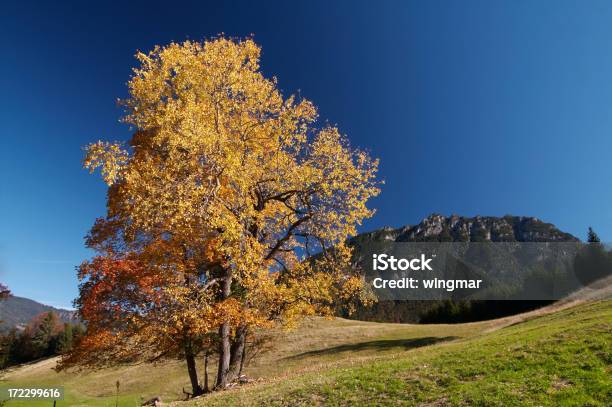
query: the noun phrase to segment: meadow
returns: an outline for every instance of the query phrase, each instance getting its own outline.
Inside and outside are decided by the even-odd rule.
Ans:
[[[50,359],[11,369],[3,374],[2,384],[16,386],[64,386],[67,397],[56,406],[130,406],[135,406],[152,397],[159,395],[166,404],[185,406],[272,405],[284,406],[307,405],[407,405],[436,406],[459,405],[605,405],[612,397],[612,301],[567,302],[517,316],[468,324],[438,324],[424,325],[376,323],[340,319],[309,318],[293,331],[273,332],[275,347],[266,350],[246,367],[246,373],[253,382],[184,402],[182,388],[189,389],[182,361],[169,361],[154,365],[144,364],[91,371],[72,371],[56,373],[53,369],[57,359]],[[50,401],[32,402],[9,401],[8,406],[53,405]]]

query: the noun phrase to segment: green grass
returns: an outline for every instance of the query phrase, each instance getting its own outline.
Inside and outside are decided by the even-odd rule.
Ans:
[[[433,406],[456,405],[603,405],[612,398],[612,301],[601,301],[569,308],[546,315],[539,311],[526,316],[469,324],[441,325],[382,324],[340,319],[309,318],[296,331],[275,333],[275,347],[262,355],[247,367],[247,375],[258,380],[252,384],[202,397],[186,403],[175,403],[182,407],[250,405],[373,405],[412,405]],[[11,370],[3,375],[3,385],[27,386],[64,385],[67,400],[58,402],[57,406],[115,406],[115,381],[120,380],[119,406],[137,406],[144,400],[159,394],[165,402],[182,399],[181,387],[189,388],[185,367],[181,362],[172,361],[154,366],[142,365],[87,372],[54,373],[54,359]],[[51,406],[51,402],[21,403],[10,401],[6,406]]]
[[[349,365],[314,372],[287,380],[246,387],[212,395],[185,405],[194,406],[262,405],[275,406],[326,405],[330,406],[353,405],[389,406],[406,405],[438,406],[455,405],[484,406],[560,406],[608,406],[612,397],[612,302],[606,301],[571,308],[549,315],[543,316],[489,333],[461,340],[397,352],[393,355],[371,360],[362,360]]]

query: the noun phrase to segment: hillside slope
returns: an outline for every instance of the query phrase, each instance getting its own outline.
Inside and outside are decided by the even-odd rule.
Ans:
[[[468,338],[419,348],[399,350],[393,354],[362,359],[347,358],[346,364],[330,369],[320,369],[285,380],[249,386],[205,397],[180,405],[185,407],[238,405],[249,406],[343,405],[434,406],[461,405],[535,405],[574,405],[605,406],[612,398],[612,300],[583,304]]]
[[[274,349],[269,349],[248,365],[246,372],[249,377],[260,380],[280,379],[292,376],[299,372],[306,372],[343,363],[349,358],[353,360],[383,355],[393,355],[400,351],[430,344],[474,335],[495,327],[495,321],[471,324],[451,325],[417,325],[376,323],[341,319],[308,318],[294,331],[277,331],[272,334]],[[156,365],[144,364],[87,372],[76,371],[56,373],[53,369],[58,359],[52,358],[35,363],[13,368],[1,375],[2,383],[22,386],[33,385],[64,386],[66,393],[66,399],[57,403],[58,407],[67,406],[107,406],[115,403],[116,381],[120,382],[119,406],[140,406],[141,400],[160,395],[164,401],[183,399],[182,387],[189,389],[189,382],[184,363],[180,361],[167,361]],[[47,406],[49,402],[31,403],[20,403],[12,401],[8,406]],[[215,365],[209,371],[215,372]],[[211,372],[210,381],[214,380]]]
[[[248,366],[246,373],[255,383],[186,402],[171,403],[181,407],[217,405],[308,405],[325,403],[331,405],[367,404],[374,405],[451,405],[456,404],[483,405],[555,405],[562,402],[578,404],[604,405],[602,400],[612,395],[610,385],[612,362],[612,303],[609,290],[596,289],[540,310],[497,320],[455,325],[421,325],[376,323],[341,319],[308,318],[296,331],[274,333],[274,348],[264,353]],[[141,365],[87,372],[54,373],[55,358],[12,369],[3,375],[1,384],[65,386],[66,400],[58,402],[57,406],[106,406],[115,404],[115,382],[120,381],[119,406],[137,406],[145,399],[159,395],[167,402],[183,398],[181,387],[189,388],[184,364],[175,360],[155,365]],[[45,406],[49,403],[19,403],[12,401],[9,406]],[[585,297],[595,302],[583,303]]]

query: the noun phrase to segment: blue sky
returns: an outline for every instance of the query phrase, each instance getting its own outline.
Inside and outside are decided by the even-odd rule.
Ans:
[[[612,161],[612,3],[568,1],[359,2],[355,1],[267,2],[258,5],[253,2],[165,2],[158,5],[151,1],[96,5],[85,2],[70,4],[5,3],[0,18],[0,83],[2,91],[0,114],[0,281],[6,281],[15,294],[65,308],[77,294],[76,265],[91,255],[83,246],[83,237],[95,219],[105,213],[105,187],[101,180],[81,169],[82,146],[98,139],[123,140],[130,136],[128,129],[117,121],[121,115],[115,99],[124,97],[136,50],[150,50],[154,45],[187,39],[201,39],[221,33],[238,37],[252,34],[263,48],[262,65],[267,75],[276,75],[285,94],[299,92],[319,105],[321,118],[337,124],[354,145],[365,148],[381,160],[381,175],[386,183],[379,198],[371,204],[379,211],[361,230],[415,223],[432,212],[466,215],[526,215],[538,217],[582,238],[591,224],[604,240],[612,240]]]

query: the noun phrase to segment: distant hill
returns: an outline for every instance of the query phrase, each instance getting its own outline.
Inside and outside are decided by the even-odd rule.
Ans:
[[[55,308],[47,305],[42,304],[30,299],[16,296],[11,296],[5,300],[0,301],[0,319],[2,322],[0,325],[0,331],[6,331],[14,328],[23,329],[32,318],[42,313],[52,311],[56,313],[63,322],[75,322],[79,320],[75,311]]]

